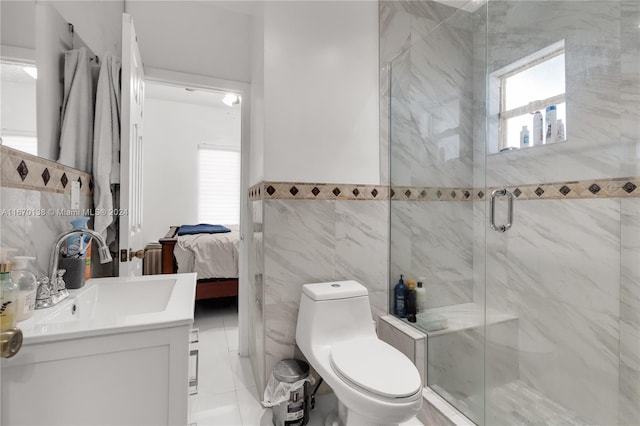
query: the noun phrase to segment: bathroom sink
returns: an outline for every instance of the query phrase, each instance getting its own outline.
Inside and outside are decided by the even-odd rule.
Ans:
[[[88,280],[83,288],[76,290],[70,290],[70,297],[52,308],[37,310],[31,318],[18,324],[23,331],[25,344],[62,339],[156,328],[192,322],[196,274],[173,274],[138,277],[123,277],[92,279]]]

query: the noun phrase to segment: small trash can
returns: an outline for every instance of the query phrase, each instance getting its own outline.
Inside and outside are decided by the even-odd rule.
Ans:
[[[302,426],[307,424],[309,420],[308,412],[309,384],[308,380],[310,365],[301,360],[293,359],[287,359],[281,361],[276,364],[273,370],[273,377],[276,382],[293,384],[302,380],[305,380],[299,387],[290,389],[289,394],[289,399],[278,404],[272,407],[272,419],[274,426]]]

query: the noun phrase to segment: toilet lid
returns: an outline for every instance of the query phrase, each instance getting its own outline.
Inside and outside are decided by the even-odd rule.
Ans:
[[[365,338],[346,341],[333,345],[331,351],[331,364],[336,373],[356,385],[370,392],[387,397],[396,398],[406,397],[416,394],[422,387],[421,379],[418,371],[412,362],[398,350],[376,338]]]

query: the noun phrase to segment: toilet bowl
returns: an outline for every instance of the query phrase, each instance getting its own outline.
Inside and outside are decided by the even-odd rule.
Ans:
[[[338,416],[340,426],[388,426],[397,425],[414,417],[422,406],[422,383],[418,370],[406,356],[377,337],[372,317],[367,289],[356,281],[340,281],[336,282],[307,284],[303,287],[296,331],[297,344],[309,363],[333,390],[339,402]]]

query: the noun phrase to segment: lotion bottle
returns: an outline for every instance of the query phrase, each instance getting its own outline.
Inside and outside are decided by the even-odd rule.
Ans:
[[[407,292],[407,288],[403,280],[403,274],[398,283],[394,289],[394,311],[395,315],[401,318],[407,318],[406,300]]]
[[[520,148],[526,148],[530,146],[530,134],[528,128],[528,126],[524,125],[526,126],[523,126],[521,131],[520,134]]]
[[[533,132],[532,145],[535,146],[543,144],[543,119],[542,115],[540,111],[535,111],[533,119]]]
[[[423,287],[425,280],[426,279],[422,277],[418,279],[416,291],[417,301],[417,308],[418,312],[423,312],[426,308],[427,299],[426,292],[426,288]]]

